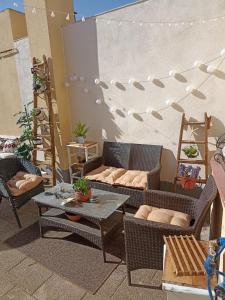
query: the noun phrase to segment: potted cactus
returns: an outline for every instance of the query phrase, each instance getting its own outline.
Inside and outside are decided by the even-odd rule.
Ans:
[[[73,132],[76,138],[76,142],[80,144],[84,144],[85,143],[86,135],[88,131],[88,128],[85,123],[83,123],[80,121],[78,121],[75,125],[74,130]]]

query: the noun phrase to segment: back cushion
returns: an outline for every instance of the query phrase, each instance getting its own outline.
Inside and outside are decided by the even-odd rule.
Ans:
[[[130,148],[130,144],[125,143],[109,142],[104,142],[103,151],[103,164],[106,166],[112,166],[112,167],[128,169],[129,165]]]
[[[150,171],[154,168],[155,168],[158,163],[160,163],[161,156],[162,146],[155,145],[135,144],[131,144],[130,160],[129,167],[130,170],[135,170]]]

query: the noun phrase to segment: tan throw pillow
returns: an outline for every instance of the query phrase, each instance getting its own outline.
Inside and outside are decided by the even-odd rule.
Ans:
[[[16,197],[21,195],[28,191],[32,190],[34,188],[40,184],[43,180],[44,179],[40,176],[35,175],[20,171],[7,182],[7,185],[12,195]]]
[[[133,188],[140,189],[145,189],[147,185],[147,176],[149,172],[143,171],[131,170],[127,170],[125,173],[114,182],[115,185],[119,185]]]
[[[114,184],[115,181],[126,172],[126,170],[121,168],[110,167],[104,166],[102,166],[92,171],[85,176],[86,179],[90,180],[94,180],[110,184]]]
[[[191,221],[191,217],[187,214],[173,210],[158,208],[146,205],[141,205],[134,217],[150,221],[157,222],[174,225],[179,226],[185,228],[189,227]]]

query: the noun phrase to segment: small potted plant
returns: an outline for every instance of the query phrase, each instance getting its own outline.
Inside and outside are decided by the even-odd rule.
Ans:
[[[91,198],[92,192],[90,186],[89,188],[88,180],[84,178],[80,178],[73,184],[73,188],[75,192],[75,199],[82,202],[87,202]]]
[[[190,165],[188,166],[184,166],[186,165],[181,164],[179,168],[179,173],[180,181],[182,188],[187,189],[192,189],[196,186],[197,180],[198,177],[201,169],[200,167],[196,167],[196,168]]]
[[[76,138],[76,142],[80,144],[84,144],[85,143],[86,135],[88,131],[88,128],[85,123],[83,123],[80,121],[78,121],[75,125],[74,130],[73,132]]]
[[[196,158],[199,154],[199,153],[198,149],[196,145],[189,145],[191,146],[187,146],[182,149],[182,150],[187,157],[190,158]]]

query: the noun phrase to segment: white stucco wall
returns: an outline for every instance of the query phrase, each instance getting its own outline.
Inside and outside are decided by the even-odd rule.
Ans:
[[[133,5],[98,16],[96,23],[94,18],[64,27],[63,31],[67,69],[67,81],[73,73],[79,76],[84,76],[85,80],[71,81],[68,90],[71,101],[71,112],[73,121],[81,120],[87,123],[90,128],[89,138],[100,141],[104,139],[138,143],[161,144],[164,148],[163,159],[162,180],[172,181],[175,169],[175,160],[182,112],[195,119],[202,120],[204,112],[208,112],[212,117],[212,127],[209,133],[210,139],[210,156],[215,148],[215,138],[225,131],[225,64],[220,54],[221,49],[225,48],[225,19],[206,21],[190,24],[191,22],[214,18],[220,16],[225,16],[225,0],[151,0]],[[210,64],[217,67],[217,71],[211,76],[206,72],[206,65],[201,68],[192,68],[195,60],[209,61],[214,59]],[[153,82],[143,82],[133,85],[128,84],[128,79],[133,78],[139,81],[146,81],[149,74],[161,80]],[[176,78],[167,76],[171,68],[180,71],[187,70]],[[166,109],[165,101],[171,97],[180,103]],[[188,85],[194,85],[197,89],[194,94],[187,94],[185,90]],[[147,107],[153,107],[159,113],[145,114]],[[96,86],[94,82],[94,78],[100,78],[103,84]],[[103,99],[103,104],[99,105],[95,104],[96,98]],[[120,83],[117,87],[109,83],[113,79]],[[146,24],[143,22],[166,22],[162,25],[158,24]],[[119,27],[119,21],[113,20],[125,20]],[[133,112],[130,116],[126,115],[129,110]],[[110,107],[115,107],[115,111],[111,112]],[[86,87],[89,93],[83,92]],[[199,136],[203,133],[197,130]]]
[[[29,102],[33,101],[32,78],[31,69],[32,65],[32,61],[30,52],[29,41],[28,37],[21,39],[14,42],[14,47],[18,49],[18,54],[15,56],[18,78],[20,93],[22,105],[23,105]]]

